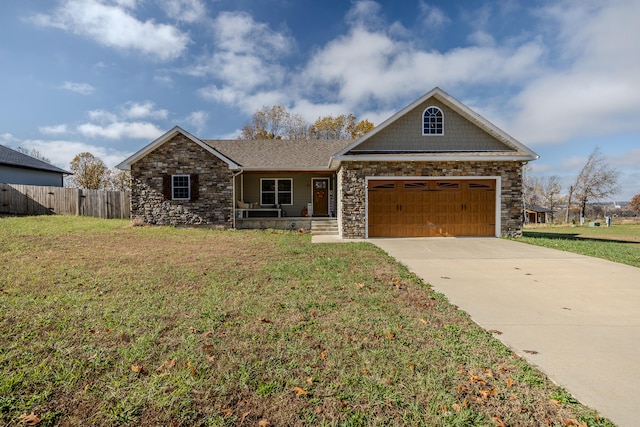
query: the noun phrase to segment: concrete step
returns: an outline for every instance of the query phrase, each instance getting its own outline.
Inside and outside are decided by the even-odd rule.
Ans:
[[[313,220],[311,223],[311,233],[314,235],[338,235],[339,233],[338,224],[336,219],[330,219],[328,220]]]

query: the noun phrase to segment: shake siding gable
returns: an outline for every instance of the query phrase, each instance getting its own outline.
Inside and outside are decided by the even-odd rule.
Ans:
[[[431,97],[366,141],[354,148],[349,154],[357,154],[361,152],[468,152],[504,151],[515,152],[513,148],[509,147],[440,101]],[[423,135],[423,112],[430,106],[441,108],[444,118],[444,131],[442,135]]]
[[[229,168],[228,164],[216,157],[182,134],[177,134],[131,165],[132,182],[131,215],[133,220],[151,224],[166,225],[184,224],[189,225],[215,225],[225,227],[231,226],[233,198],[232,172]],[[171,176],[175,174],[190,174],[191,197],[189,201],[171,201]]]

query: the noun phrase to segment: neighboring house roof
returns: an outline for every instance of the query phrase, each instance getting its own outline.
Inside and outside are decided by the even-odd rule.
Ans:
[[[529,205],[531,206],[526,206],[526,210],[527,210],[538,213],[550,213],[554,212],[553,210],[542,207],[535,205]]]
[[[232,160],[212,147],[206,144],[198,138],[189,133],[178,126],[175,126],[168,131],[116,166],[117,168],[125,170],[130,170],[132,164],[139,160],[180,133],[216,157],[228,164],[230,169],[238,169],[239,166]]]
[[[351,142],[343,140],[204,140],[203,142],[232,159],[244,170],[319,170],[334,169],[338,166],[332,162],[332,156]]]
[[[440,88],[436,87],[386,120],[371,131],[353,142],[335,155],[335,160],[381,160],[385,161],[394,160],[435,160],[439,161],[456,160],[507,160],[528,161],[540,158],[537,154],[447,93]],[[397,151],[391,150],[384,152],[368,152],[363,150],[358,154],[358,147],[373,139],[387,128],[426,102],[431,99],[435,99],[497,140],[501,145],[503,149],[491,149],[482,151],[458,149],[446,150],[436,150],[430,151],[426,149],[412,152],[399,147]]]
[[[53,172],[68,175],[72,175],[72,173],[57,167],[51,164],[9,148],[2,145],[0,145],[0,165],[5,165],[13,167],[24,168],[43,171]]]

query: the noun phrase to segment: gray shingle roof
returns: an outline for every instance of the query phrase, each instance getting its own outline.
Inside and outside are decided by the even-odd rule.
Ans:
[[[29,168],[29,169],[49,171],[70,175],[71,173],[48,163],[35,158],[4,146],[0,144],[0,164],[16,167]]]
[[[248,169],[280,170],[311,169],[329,169],[332,156],[353,141],[347,140],[203,140],[204,143],[210,146],[238,164],[243,168]]]

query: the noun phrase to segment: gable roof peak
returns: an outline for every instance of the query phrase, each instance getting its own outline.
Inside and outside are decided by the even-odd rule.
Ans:
[[[132,155],[116,166],[116,168],[124,170],[131,170],[131,165],[141,159],[154,150],[177,135],[181,134],[199,146],[224,162],[228,165],[230,169],[237,169],[238,165],[232,160],[228,158],[217,150],[206,144],[201,140],[183,129],[180,126],[176,125],[174,127]]]
[[[496,138],[519,154],[519,159],[527,161],[540,158],[536,153],[499,128],[476,112],[471,109],[439,87],[437,86],[432,89],[384,121],[369,132],[356,140],[351,144],[336,154],[335,158],[339,160],[343,159],[345,155],[358,146],[376,135],[396,121],[410,112],[431,98],[435,98],[442,103],[453,110],[457,113],[489,134]]]

